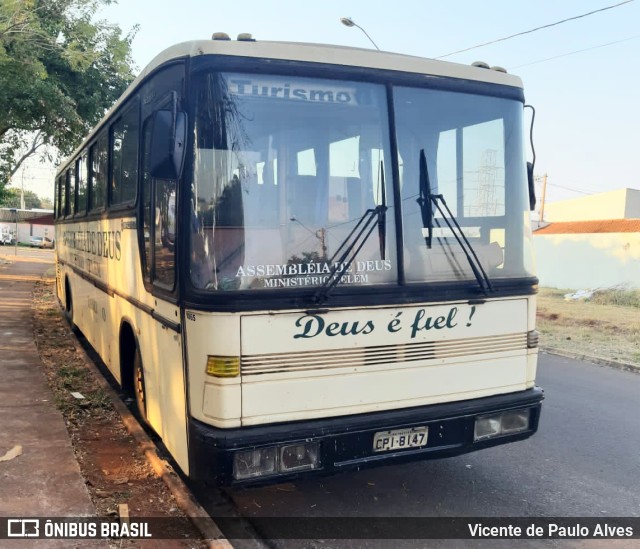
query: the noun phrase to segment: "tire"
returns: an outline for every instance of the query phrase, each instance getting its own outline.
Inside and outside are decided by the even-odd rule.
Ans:
[[[146,397],[146,393],[144,377],[144,370],[141,356],[139,348],[136,347],[133,366],[132,386],[136,404],[136,410],[138,417],[145,425],[150,425],[147,418]]]
[[[64,316],[69,326],[73,332],[76,332],[76,326],[73,319],[73,299],[70,287],[69,280],[65,278],[65,301]]]

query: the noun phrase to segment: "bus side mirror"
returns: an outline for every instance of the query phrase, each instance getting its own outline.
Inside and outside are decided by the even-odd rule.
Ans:
[[[535,210],[536,200],[534,182],[533,164],[531,162],[527,162],[527,175],[528,181],[529,199],[530,209],[531,211]]]
[[[186,146],[187,124],[186,113],[167,110],[159,110],[153,114],[149,164],[150,168],[150,174],[153,178],[173,180],[180,178],[183,166]]]

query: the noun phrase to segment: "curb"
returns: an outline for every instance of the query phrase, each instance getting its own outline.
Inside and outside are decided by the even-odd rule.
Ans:
[[[158,455],[156,446],[101,372],[95,364],[79,341],[76,334],[71,333],[74,347],[94,376],[101,389],[106,392],[127,430],[137,442],[145,457],[152,467],[157,476],[163,480],[176,500],[179,507],[191,521],[202,536],[209,549],[233,549],[233,545],[229,542],[216,524],[206,511],[195,499],[191,492],[169,463]]]
[[[550,354],[578,360],[588,361],[594,364],[630,372],[640,374],[640,366],[634,364],[610,360],[606,358],[567,351],[551,347],[540,347],[540,351]]]

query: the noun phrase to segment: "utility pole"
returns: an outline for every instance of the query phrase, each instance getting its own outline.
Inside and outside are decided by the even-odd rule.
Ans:
[[[21,185],[20,206],[21,211],[25,209],[24,188],[25,169],[23,166],[21,177]]]
[[[17,256],[18,233],[18,212],[16,208],[13,208],[9,210],[14,214],[15,228],[15,232],[14,251],[14,255]]]
[[[542,179],[543,183],[541,197],[541,202],[539,216],[539,223],[542,223],[544,220],[544,212],[546,192],[547,182],[547,174],[545,173]]]

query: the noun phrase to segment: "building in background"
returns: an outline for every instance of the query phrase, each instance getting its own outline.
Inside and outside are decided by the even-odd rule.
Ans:
[[[53,212],[50,210],[27,210],[7,208],[0,208],[0,234],[5,235],[10,234],[15,241],[16,237],[16,228],[17,230],[17,242],[20,244],[29,244],[32,236],[40,236],[54,240],[53,217]]]
[[[545,208],[545,220],[534,232],[534,241],[537,257],[538,274],[541,286],[571,289],[591,289],[618,286],[640,287],[640,190],[627,188],[609,192],[547,204]]]

